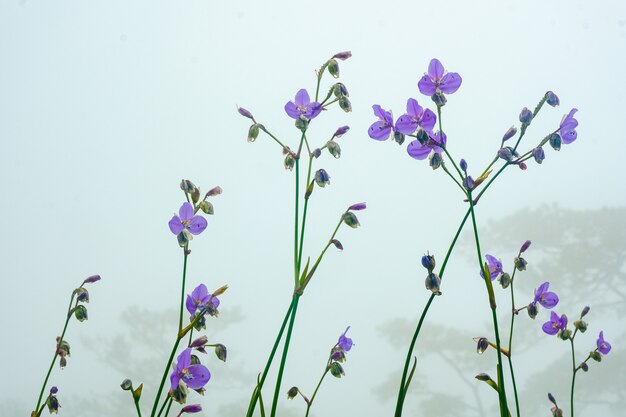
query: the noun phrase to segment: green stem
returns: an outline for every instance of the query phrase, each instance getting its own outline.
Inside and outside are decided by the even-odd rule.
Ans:
[[[399,391],[395,414],[395,417],[399,417],[402,415],[402,411],[407,388],[405,385],[406,380],[414,347],[427,313],[436,294],[432,293],[421,315],[410,345],[405,363]],[[443,275],[448,261],[455,246],[459,236],[470,214],[470,210],[468,210],[459,226],[452,242],[449,247],[441,268],[439,274],[440,279],[443,279]]]
[[[572,368],[573,370],[571,387],[570,398],[570,403],[571,417],[574,417],[574,395],[575,379],[577,371],[575,359],[574,341],[572,336],[570,339],[572,355]]]
[[[185,289],[186,273],[188,253],[187,252],[187,246],[185,246],[183,250],[184,256],[183,275],[182,279],[181,292],[180,311],[179,316],[179,321],[178,332],[182,331],[183,315],[184,305],[185,293]]]
[[[171,406],[173,401],[173,400],[170,396],[167,408],[165,412],[164,417],[167,417],[170,411]]]
[[[442,142],[441,146],[453,165],[460,178],[463,179],[463,175],[460,170],[458,166],[447,150],[447,149],[443,143],[443,137],[444,133],[442,129],[441,111],[441,107],[437,105],[438,120],[440,136]]]
[[[288,321],[291,315],[295,300],[294,298],[291,303],[284,318],[282,325],[279,331],[276,339],[261,377],[253,393],[250,401],[248,410],[245,417],[252,417],[257,401],[260,397],[261,393],[260,391],[264,383],[272,362],[277,349]]]
[[[277,409],[277,405],[283,374],[288,352],[288,350],[291,338],[297,310],[300,294],[294,294],[293,308],[291,312],[291,317],[288,328],[278,373],[275,388],[272,404],[271,412],[270,416],[275,417]]]
[[[71,316],[72,304],[74,301],[75,292],[72,292],[72,294],[68,308],[66,319],[61,335],[59,339],[56,343],[55,352],[52,360],[46,375],[40,392],[35,410],[39,410],[45,389],[49,379],[52,370],[56,361],[58,354],[58,348],[62,342],[68,326]],[[38,411],[37,415],[40,415],[41,411]],[[77,300],[76,304],[79,302]]]
[[[515,314],[512,312],[510,328],[509,343],[508,347],[509,355],[507,356],[510,370],[515,400],[516,409],[516,413],[517,417],[520,417],[520,412],[518,395],[515,378],[514,369],[512,362],[512,343],[513,333]],[[510,285],[511,291],[511,301],[512,311],[516,310],[515,309],[514,294],[513,284],[514,286],[514,279],[516,268],[513,272]]]
[[[312,406],[313,402],[320,387],[324,379],[328,372],[329,372],[330,368],[327,366],[318,383],[311,398],[307,404],[307,408],[306,412],[305,417],[309,416],[310,409]]]
[[[499,397],[500,413],[501,417],[506,417],[508,408],[506,398],[505,387],[502,366],[502,359],[501,346],[496,311],[495,299],[493,293],[490,280],[489,271],[485,270],[482,260],[482,256],[475,215],[473,199],[470,190],[468,193],[470,209],[477,253],[480,270],[483,271],[485,283],[489,294],[491,310],[497,349],[498,365],[498,377],[499,381],[503,381],[499,385]]]
[[[301,230],[300,234],[299,251],[297,257],[297,268],[300,272],[302,261],[302,256],[304,240],[308,206],[309,198],[306,198],[304,202],[304,206],[302,220]],[[307,178],[306,183],[307,188],[311,180],[311,176],[313,155],[310,155],[309,157]]]
[[[465,188],[459,182],[449,171],[445,165],[445,164],[442,163],[441,167],[452,180],[454,181],[464,194],[465,195],[467,196],[467,192]]]
[[[168,396],[166,396],[161,407],[160,407],[159,411],[157,415],[157,417],[160,417],[162,414],[165,408],[168,403],[168,399],[169,400],[172,398]]]
[[[138,417],[142,417],[141,411],[139,405],[139,399],[135,399],[134,395],[133,394],[133,398],[135,405],[138,416]]]

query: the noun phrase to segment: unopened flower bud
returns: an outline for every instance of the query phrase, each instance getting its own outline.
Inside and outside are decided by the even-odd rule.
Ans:
[[[316,159],[320,157],[321,155],[321,150],[318,148],[317,148],[312,151],[312,154]]]
[[[434,269],[436,264],[434,255],[425,255],[421,257],[421,262],[424,268],[426,268],[430,273]]]
[[[223,191],[220,186],[216,186],[208,191],[205,196],[208,198],[209,197],[210,197],[222,194]]]
[[[520,162],[519,161],[518,166],[522,171],[525,171],[527,168],[527,164],[524,162]]]
[[[286,170],[292,171],[295,164],[295,159],[292,155],[291,153],[290,153],[286,155],[284,162],[284,166]]]
[[[524,258],[520,257],[516,257],[514,260],[515,267],[518,271],[522,271],[526,270],[527,262]]]
[[[557,95],[551,91],[548,91],[545,96],[546,100],[546,101],[550,106],[555,107],[559,105],[560,103],[560,101]]]
[[[468,164],[467,164],[466,160],[462,159],[460,161],[460,166],[461,170],[465,172],[468,168]]]
[[[519,121],[524,124],[530,124],[531,121],[533,117],[533,114],[528,108],[524,107],[520,113],[519,117]]]
[[[545,153],[542,147],[537,147],[532,150],[532,155],[534,158],[536,162],[536,163],[541,164],[542,162],[545,158]]]
[[[349,97],[349,93],[346,87],[343,83],[337,82],[339,83],[334,84],[333,89],[333,94],[334,94],[336,98],[347,97]]]
[[[132,389],[132,381],[129,379],[124,379],[120,386],[123,390],[127,391]]]
[[[349,206],[348,210],[351,210],[358,211],[366,209],[366,203],[364,202],[362,203],[357,203],[350,206]]]
[[[528,250],[531,244],[531,242],[530,240],[526,240],[522,245],[520,249],[520,253],[524,253],[527,249]]]
[[[511,282],[511,278],[509,274],[508,273],[504,273],[499,277],[499,281],[503,289],[507,289]]]
[[[497,152],[498,157],[508,162],[512,161],[514,158],[513,149],[510,147],[504,147],[500,149],[499,148],[498,154]]]
[[[393,136],[394,134],[394,141],[400,145],[401,145],[404,143],[405,139],[405,134],[401,132],[397,131],[394,131]]]
[[[582,311],[580,316],[581,318],[588,314],[589,310],[590,312],[590,308],[589,306],[585,306]]]
[[[49,395],[46,401],[46,403],[48,410],[50,414],[58,414],[58,409],[60,408],[60,404],[58,400],[53,394]]]
[[[557,151],[561,149],[562,140],[559,134],[555,133],[554,133],[549,136],[549,142],[553,149]]]
[[[198,187],[194,188],[190,194],[192,201],[195,204],[199,201],[200,197],[200,191]]]
[[[352,55],[351,51],[344,51],[342,52],[337,53],[332,57],[334,58],[342,60],[345,60],[351,57]]]
[[[94,283],[100,280],[101,279],[100,275],[93,275],[87,278],[83,281],[83,284]]]
[[[197,188],[194,183],[189,180],[183,180],[185,179],[181,180],[180,186],[181,190],[188,194],[192,192],[193,190]]]
[[[346,112],[351,112],[352,110],[352,108],[350,100],[345,96],[344,96],[340,98],[338,103],[339,103],[340,108]]]
[[[479,374],[475,376],[475,378],[481,381],[488,381],[493,379],[487,374],[485,373],[479,373]]]
[[[294,386],[295,387],[290,388],[287,393],[288,399],[292,399],[296,397],[298,395],[299,391],[299,389],[298,388]]]
[[[247,139],[248,142],[254,142],[257,138],[259,134],[259,128],[258,124],[255,123],[250,126]]]
[[[480,354],[484,353],[484,352],[489,346],[488,338],[482,337],[478,338],[474,338],[474,339],[477,343],[477,353]]]
[[[467,177],[463,179],[463,186],[468,190],[472,190],[474,187],[475,183],[472,177],[471,176],[467,176]]]
[[[177,417],[180,417],[182,414],[187,413],[197,413],[202,411],[202,409],[201,405],[197,404],[193,404],[191,405],[187,405],[181,409],[181,410]]]
[[[82,305],[77,305],[74,310],[74,314],[76,318],[79,322],[82,322],[88,319],[87,309],[84,305],[80,304]]]
[[[433,294],[437,295],[441,295],[442,294],[440,290],[441,279],[438,276],[438,275],[433,272],[429,272],[429,273],[426,278],[425,282],[425,286],[427,290],[430,290]]]
[[[74,289],[74,294],[77,294],[77,300],[78,302],[82,302],[89,303],[89,295],[88,290],[82,287],[80,287],[75,290]]]
[[[216,344],[215,349],[215,353],[218,359],[224,362],[226,361],[227,357],[227,347],[222,344]]]
[[[434,170],[440,167],[443,161],[442,156],[440,153],[435,152],[431,154],[429,162],[431,168]]]
[[[588,372],[589,368],[586,362],[584,362],[579,366],[584,372]]]
[[[314,179],[318,186],[323,188],[328,184],[330,183],[330,178],[327,172],[323,169],[318,169],[320,170],[317,170],[314,176]]]
[[[360,226],[360,224],[356,215],[350,211],[347,212],[342,215],[342,219],[344,223],[352,228],[356,228]]]
[[[442,107],[446,104],[447,100],[445,96],[441,91],[437,90],[431,97],[432,101],[438,106],[436,107]]]
[[[208,339],[207,336],[204,335],[194,340],[189,346],[191,348],[196,348],[202,346],[203,346],[208,343]]]
[[[502,138],[502,142],[504,142],[508,140],[514,136],[517,132],[517,128],[516,128],[512,126],[506,131]]]
[[[301,117],[295,120],[295,127],[301,131],[305,131],[308,127],[309,123],[309,120],[305,118]]]
[[[551,393],[548,393],[548,398],[551,403],[556,404],[556,401],[554,397]]]
[[[592,359],[597,362],[601,362],[602,358],[600,352],[596,351],[591,351],[589,355],[591,359]]]
[[[312,180],[307,187],[304,197],[307,201],[312,194],[314,190],[315,180]]]
[[[329,151],[330,154],[337,159],[341,156],[341,149],[338,143],[330,139],[327,143],[327,147]]]
[[[345,376],[345,373],[342,366],[337,362],[332,362],[330,366],[330,371],[333,376],[337,378],[341,378],[341,377]]]
[[[253,116],[249,111],[244,108],[240,107],[238,107],[238,110],[239,114],[245,117],[253,120]]]
[[[564,330],[559,331],[558,336],[559,337],[563,340],[565,341],[571,339],[572,331],[568,329],[564,329]]]
[[[527,310],[529,317],[534,320],[538,313],[538,309],[536,305],[537,304],[531,303],[527,306]]]
[[[338,78],[340,73],[339,66],[337,60],[336,60],[332,58],[326,62],[328,71],[334,78]]]
[[[339,138],[350,130],[349,126],[341,126],[343,127],[339,127],[335,132],[333,136],[333,138]]]
[[[573,322],[574,326],[574,327],[580,331],[582,333],[583,333],[587,330],[588,326],[588,323],[582,320],[577,320]]]
[[[213,204],[206,200],[203,200],[200,204],[200,209],[205,213],[209,215],[213,215],[214,213],[214,209]]]
[[[332,239],[331,242],[337,249],[341,251],[343,250],[343,246],[341,242],[336,239]]]
[[[50,394],[54,394],[53,395],[58,393],[58,388],[56,386],[52,386],[50,390]]]

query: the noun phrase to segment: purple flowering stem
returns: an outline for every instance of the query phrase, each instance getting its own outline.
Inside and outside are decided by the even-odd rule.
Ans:
[[[502,359],[501,346],[496,311],[496,306],[488,269],[482,264],[482,256],[475,215],[474,205],[471,190],[468,190],[468,198],[469,202],[476,247],[479,265],[480,269],[484,271],[484,279],[489,294],[494,330],[496,341],[498,362],[498,366],[497,370],[498,374],[498,380],[503,382],[499,386],[499,395],[500,413],[501,417],[506,417],[508,413],[508,408],[507,404],[504,380],[502,368]]]
[[[400,386],[396,408],[394,416],[397,417],[401,417],[405,398],[408,387],[407,378],[408,370],[415,345],[423,323],[430,307],[436,295],[432,293],[421,315],[419,320],[408,350]],[[450,246],[449,247],[439,272],[440,279],[443,280],[443,276],[446,266],[460,234],[470,214],[470,210],[467,211],[462,221],[459,226]]]
[[[70,319],[72,315],[72,305],[76,293],[73,290],[68,309],[66,319],[61,335],[59,339],[56,344],[55,351],[52,361],[48,370],[41,389],[35,409],[37,412],[36,416],[40,416],[43,409],[43,405],[39,410],[42,398],[52,370],[56,361],[58,354],[58,348],[62,342],[68,326]],[[78,300],[77,299],[74,308],[78,305]],[[83,288],[82,284],[79,288]]]

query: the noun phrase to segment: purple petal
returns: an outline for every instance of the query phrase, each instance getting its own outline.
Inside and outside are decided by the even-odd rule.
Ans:
[[[576,140],[577,136],[577,132],[574,130],[572,130],[565,133],[566,134],[561,134],[561,138],[563,143],[565,144],[569,144]]]
[[[284,107],[285,110],[289,117],[294,118],[292,119],[297,119],[300,117],[300,113],[297,106],[292,102],[291,101],[287,103],[286,103]]]
[[[430,61],[430,62],[428,70],[428,76],[435,81],[440,81],[443,76],[444,72],[444,68],[440,61],[438,59],[434,58]]]
[[[185,382],[189,388],[194,389],[199,389],[203,387],[210,379],[211,375],[209,371],[205,366],[200,364],[195,364],[197,365],[192,365],[187,368],[192,379],[185,380]]]
[[[432,141],[436,143],[432,145],[432,149],[437,153],[441,153],[443,152],[443,148],[436,145],[442,145],[445,147],[447,141],[447,137],[445,133],[444,132],[442,136],[440,132],[438,132],[431,136]]]
[[[443,78],[441,82],[439,87],[442,92],[446,94],[451,94],[457,91],[462,83],[462,79],[458,73],[447,73]]]
[[[400,117],[397,121],[395,125],[395,130],[407,135],[414,133],[417,128],[417,122],[412,118],[410,114],[405,114]]]
[[[191,349],[187,348],[179,355],[177,359],[177,363],[175,369],[180,370],[178,371],[185,369],[189,367],[191,363]]]
[[[542,329],[545,333],[549,335],[553,335],[557,334],[559,330],[558,327],[556,327],[554,326],[552,321],[548,321],[543,324]]]
[[[390,134],[391,130],[391,126],[387,125],[386,123],[381,121],[377,121],[371,125],[368,131],[369,136],[373,139],[381,141],[387,140]]]
[[[190,314],[193,316],[196,310],[196,304],[193,299],[192,296],[188,295],[186,299],[186,307]]]
[[[386,113],[383,108],[379,105],[376,104],[372,106],[375,116],[382,120],[385,120],[386,115],[384,114]]]
[[[420,123],[423,129],[427,131],[431,131],[434,127],[436,122],[436,116],[434,112],[429,109],[425,109],[424,114],[423,112],[421,123]]]
[[[207,287],[203,284],[199,284],[192,292],[192,297],[196,300],[201,300],[208,296],[209,295]]]
[[[183,226],[179,217],[177,216],[173,216],[171,220],[170,220],[168,224],[171,231],[173,234],[177,235],[183,230]]]
[[[194,215],[194,209],[192,205],[188,202],[186,202],[180,207],[179,212],[179,216],[181,221],[190,220]]]
[[[204,217],[197,215],[192,218],[189,226],[189,230],[193,235],[197,235],[201,233],[206,229],[207,225],[207,221]]]
[[[432,96],[436,91],[436,86],[435,84],[428,75],[424,75],[420,80],[418,83],[418,88],[421,93],[428,96]]]
[[[422,160],[427,158],[431,151],[431,147],[421,145],[421,144],[417,139],[408,144],[407,150],[408,154],[413,158],[418,160]]]
[[[174,370],[170,376],[171,388],[172,390],[176,390],[178,388],[180,380],[179,371],[178,369],[174,369]]]
[[[559,299],[556,293],[552,292],[545,292],[543,294],[538,301],[544,308],[550,309],[554,307],[558,304],[559,300]]]
[[[295,98],[295,102],[296,106],[307,106],[310,102],[310,98],[307,91],[304,89],[300,89],[297,93]]]
[[[423,108],[418,104],[417,100],[413,99],[414,98],[409,98],[407,101],[407,107],[406,105],[407,113],[407,114],[413,116],[417,118],[421,117],[421,116],[423,112]]]
[[[320,103],[314,102],[308,105],[307,109],[306,116],[308,119],[312,119],[319,115],[322,110],[322,107]]]

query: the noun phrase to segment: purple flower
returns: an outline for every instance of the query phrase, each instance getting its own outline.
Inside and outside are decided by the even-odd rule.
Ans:
[[[564,116],[561,122],[559,130],[559,134],[561,138],[563,143],[567,144],[571,143],[576,140],[577,136],[576,128],[578,125],[578,121],[574,118],[574,114],[578,111],[574,108],[565,116]]]
[[[610,352],[611,348],[611,344],[608,342],[604,340],[603,331],[601,331],[597,340],[597,348],[600,353],[604,355],[606,355]]]
[[[549,286],[549,282],[543,282],[535,291],[533,303],[535,306],[537,302],[545,308],[550,309],[554,307],[558,304],[559,300],[558,296],[553,292],[548,291]]]
[[[343,351],[348,352],[352,348],[353,344],[353,343],[352,339],[346,336],[347,331],[351,328],[350,327],[349,325],[344,332],[339,338],[338,341],[338,345]]]
[[[201,411],[202,411],[202,409],[201,405],[197,404],[192,404],[194,405],[188,405],[182,408],[177,417],[180,417],[182,414],[187,413],[197,413]]]
[[[83,284],[94,283],[100,280],[102,276],[98,275],[93,275],[91,276],[90,276],[83,281]]]
[[[289,117],[296,119],[304,118],[310,120],[316,117],[322,111],[322,106],[317,102],[311,102],[308,94],[305,89],[300,89],[297,93],[294,101],[291,101],[285,104],[284,108]]]
[[[457,91],[461,84],[462,80],[459,74],[454,72],[444,73],[444,68],[440,61],[435,58],[430,61],[428,73],[423,76],[418,83],[418,87],[421,93],[431,97],[438,90],[446,94],[451,94]]]
[[[409,135],[413,133],[419,127],[429,132],[432,130],[436,122],[436,115],[429,109],[423,109],[414,98],[410,98],[407,102],[407,113],[401,116],[397,121],[395,125],[395,130],[404,134]]]
[[[213,296],[209,293],[207,287],[203,284],[201,284],[192,291],[191,295],[188,295],[186,301],[186,307],[189,312],[193,317],[197,311],[201,311],[205,308],[208,307],[213,310],[216,310],[219,306],[220,302],[218,298]]]
[[[177,235],[186,229],[193,235],[197,235],[203,232],[207,226],[207,221],[201,216],[195,215],[193,206],[189,202],[185,202],[179,209],[179,216],[174,215],[168,224],[171,231],[176,235]]]
[[[181,380],[190,388],[195,390],[200,389],[209,381],[211,375],[208,369],[203,365],[199,364],[191,365],[191,349],[187,348],[178,356],[175,368],[170,376],[171,387],[172,391],[177,389]]]
[[[364,202],[362,203],[357,203],[352,205],[347,209],[350,210],[358,211],[366,209],[366,203]]]
[[[370,127],[368,131],[369,136],[373,139],[381,141],[387,140],[393,128],[393,117],[391,112],[386,111],[376,104],[372,106],[374,113],[379,119],[378,121],[373,123]]]
[[[511,138],[512,137],[517,133],[517,129],[516,128],[512,126],[506,131],[502,138],[502,142],[504,142]]]
[[[429,139],[424,146],[419,140],[415,140],[409,143],[407,150],[408,154],[413,158],[418,160],[422,160],[427,158],[432,150],[436,153],[442,153],[447,141],[447,137],[444,132],[442,136],[440,132],[437,132],[433,135],[432,133],[428,132]]]
[[[554,335],[561,331],[565,330],[567,325],[567,318],[564,314],[560,316],[553,311],[551,311],[551,317],[549,321],[544,323],[542,328],[545,333],[549,335]]]
[[[491,281],[495,280],[499,275],[503,273],[502,262],[493,256],[485,253],[485,257],[487,260],[488,268],[490,273],[490,277]],[[484,278],[484,274],[482,270],[479,275]]]

